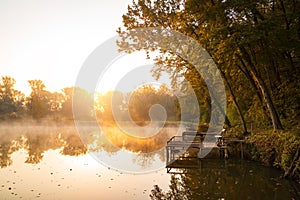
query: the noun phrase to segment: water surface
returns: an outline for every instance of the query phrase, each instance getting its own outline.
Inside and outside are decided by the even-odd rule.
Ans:
[[[164,145],[169,138],[177,134],[178,129],[174,127],[165,128],[158,137],[146,140],[132,140],[127,136],[122,134],[114,127],[107,127],[102,133],[95,127],[86,126],[84,137],[79,136],[74,126],[15,125],[11,126],[0,125],[0,195],[1,199],[125,199],[150,199],[150,195],[158,194],[162,197],[171,197],[178,199],[299,199],[298,184],[280,178],[281,173],[274,169],[264,167],[252,162],[231,160],[203,160],[197,169],[175,169],[169,174],[165,168],[165,152]]]

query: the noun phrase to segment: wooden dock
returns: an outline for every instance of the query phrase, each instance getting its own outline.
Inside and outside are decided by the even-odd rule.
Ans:
[[[240,142],[241,159],[243,159],[243,147],[242,145],[244,141],[237,138],[233,138],[225,137],[219,133],[211,133],[209,134],[200,132],[192,131],[187,131],[182,133],[182,136],[175,136],[170,139],[167,143],[166,148],[166,167],[168,173],[173,168],[196,168],[200,166],[201,159],[202,159],[213,150],[217,149],[219,153],[219,158],[228,158],[228,153],[227,144],[234,142]]]

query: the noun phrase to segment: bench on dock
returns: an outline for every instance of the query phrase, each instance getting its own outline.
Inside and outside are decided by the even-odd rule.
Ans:
[[[229,143],[238,142],[241,144],[241,159],[243,159],[243,148],[242,143],[245,141],[238,138],[228,137],[224,137],[222,134],[214,132],[210,133],[206,133],[194,131],[186,131],[182,133],[182,136],[175,136],[170,139],[167,143],[166,148],[166,165],[170,167],[171,166],[173,167],[177,165],[180,167],[189,165],[189,163],[197,163],[197,162],[203,153],[205,157],[211,150],[215,148],[219,149],[220,157],[228,158],[228,153],[227,146]],[[195,157],[195,154],[191,154],[192,149],[197,149],[198,153]],[[195,159],[195,162],[192,160]],[[187,163],[186,165],[183,163]]]

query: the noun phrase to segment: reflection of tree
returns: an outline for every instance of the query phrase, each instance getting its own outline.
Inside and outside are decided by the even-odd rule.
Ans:
[[[46,134],[38,134],[34,136],[33,134],[27,134],[26,141],[24,148],[27,150],[28,154],[28,156],[25,162],[27,163],[31,163],[35,164],[40,162],[41,161],[43,157],[43,153],[47,150],[50,149],[48,145],[52,143],[52,139]]]
[[[14,152],[19,150],[24,142],[24,138],[22,137],[14,137],[10,135],[4,135],[2,134],[4,130],[0,128],[1,132],[0,136],[1,140],[0,145],[0,166],[1,168],[6,167],[12,164],[13,160],[12,162],[11,156]]]
[[[128,134],[117,127],[102,127],[106,139],[113,145],[121,149],[123,149],[122,148],[135,153],[149,153],[154,152],[163,148],[164,148],[168,140],[173,136],[177,134],[177,129],[176,127],[172,128],[165,128],[161,129],[159,133],[152,137],[146,138],[139,138],[129,135]]]
[[[146,168],[152,164],[155,158],[156,153],[148,153],[144,154],[140,153],[142,154],[136,154],[135,159],[134,157],[133,162],[137,164],[143,168]]]
[[[146,168],[152,165],[155,160],[155,156],[156,156],[163,162],[165,162],[166,158],[165,157],[166,153],[165,148],[161,149],[161,150],[149,153],[138,153],[136,154],[134,160],[133,158],[133,162],[137,164],[143,168]]]
[[[66,155],[76,156],[87,153],[87,148],[82,143],[76,131],[75,127],[58,127],[36,126],[23,126],[21,127],[11,127],[1,128],[1,132],[0,151],[0,162],[1,168],[6,167],[12,164],[11,154],[15,152],[22,148],[26,150],[28,154],[25,162],[33,164],[39,163],[43,158],[43,154],[50,149],[54,150],[61,149],[61,154]]]
[[[264,199],[293,199],[293,195],[297,197],[297,193],[293,193],[280,184],[286,180],[272,178],[280,175],[278,173],[274,173],[273,169],[267,168],[248,162],[222,161],[224,160],[204,160],[201,164],[201,168],[195,169],[183,169],[184,173],[180,174],[172,174],[169,187],[169,191],[165,192],[157,185],[155,185],[151,192],[150,196],[152,200],[171,199],[242,199],[260,199],[264,196]]]
[[[81,141],[78,135],[76,134],[73,134],[69,135],[64,135],[63,137],[65,142],[64,143],[63,148],[61,152],[63,155],[67,155],[76,156],[83,154],[86,154],[87,150],[87,149],[83,143]]]
[[[178,128],[174,127],[163,128],[157,135],[149,138],[137,138],[126,134],[116,127],[102,127],[104,132],[104,133],[99,132],[98,127],[93,125],[84,123],[79,125],[80,132],[80,136],[79,136],[75,126],[51,126],[43,125],[43,121],[38,124],[15,126],[0,126],[0,161],[1,167],[6,167],[12,164],[11,154],[21,149],[24,149],[28,155],[25,162],[35,164],[41,162],[45,153],[49,150],[59,150],[62,155],[78,156],[90,152],[104,151],[107,153],[112,155],[121,150],[126,150],[137,154],[134,162],[142,167],[146,167],[150,165],[156,156],[163,162],[165,161],[165,151],[164,147],[166,143],[176,133]]]
[[[159,200],[176,199],[185,200],[190,199],[189,196],[189,191],[184,188],[184,187],[181,180],[177,177],[174,175],[172,175],[171,178],[170,183],[170,187],[169,185],[170,190],[166,193],[162,191],[162,190],[158,185],[154,185],[154,189],[152,189],[150,196],[152,200]]]
[[[104,151],[111,155],[119,151],[121,149],[112,144],[106,139],[105,135],[101,134],[97,134],[95,135],[94,136],[94,141],[93,143],[89,145],[89,151],[94,152],[105,150]]]
[[[4,167],[6,167],[12,164],[11,155],[11,153],[10,148],[11,144],[6,142],[2,142],[4,143],[1,143],[0,148],[0,162],[1,168]]]

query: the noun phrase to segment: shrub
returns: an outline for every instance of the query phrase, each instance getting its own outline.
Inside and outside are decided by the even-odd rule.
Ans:
[[[299,133],[284,131],[277,132],[269,131],[263,133],[251,135],[247,140],[247,155],[253,160],[261,162],[266,165],[271,166],[275,166],[280,168],[284,170],[284,177],[290,177],[295,179],[300,180],[300,137]]]

